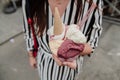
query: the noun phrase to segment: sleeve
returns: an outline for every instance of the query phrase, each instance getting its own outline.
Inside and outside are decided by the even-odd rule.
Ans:
[[[94,15],[95,19],[95,21],[93,25],[93,27],[90,34],[88,34],[89,36],[88,42],[91,46],[94,52],[94,49],[98,46],[98,42],[100,35],[101,37],[102,29],[102,0],[99,0],[98,7],[95,11]],[[77,65],[76,72],[79,73],[82,71],[83,61],[84,60],[82,56],[81,55],[78,59],[77,57],[76,63],[77,61]]]
[[[98,42],[101,35],[103,29],[102,26],[102,0],[97,0],[99,1],[97,6],[97,10],[96,8],[94,15],[95,19],[95,21],[91,30],[91,33],[87,36],[89,37],[88,42],[92,48],[92,50],[93,52],[98,45]]]
[[[33,50],[34,46],[33,48],[34,44],[33,42],[32,33],[30,27],[27,21],[28,17],[29,17],[28,12],[27,8],[28,9],[27,7],[26,7],[28,3],[27,4],[27,0],[22,0],[22,5],[23,17],[24,25],[23,29],[24,33],[24,37],[26,41],[27,49],[27,51]]]

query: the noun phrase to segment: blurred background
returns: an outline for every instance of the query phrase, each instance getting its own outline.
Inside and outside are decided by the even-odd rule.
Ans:
[[[0,80],[39,80],[38,73],[36,69],[33,69],[29,66],[27,53],[26,48],[23,31],[23,22],[21,4],[21,0],[0,0]],[[104,1],[103,12],[103,31],[102,35],[100,39],[99,46],[95,51],[91,57],[87,60],[85,64],[84,63],[83,71],[80,75],[78,80],[120,80],[120,36],[120,0],[102,0]]]

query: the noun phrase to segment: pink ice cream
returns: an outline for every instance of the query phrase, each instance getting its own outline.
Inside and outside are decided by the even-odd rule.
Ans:
[[[53,52],[51,53],[57,54],[60,59],[60,60],[64,61],[65,60],[71,61],[77,57],[80,53],[81,52],[83,51],[84,47],[83,43],[86,43],[86,38],[83,34],[78,28],[78,26],[74,24],[67,26],[69,28],[66,30],[65,26],[62,22],[60,18],[58,9],[56,8],[55,7],[55,12],[54,19],[55,23],[54,21],[54,26],[51,27],[48,31],[48,35],[52,36],[50,38],[50,39],[49,43],[51,51]],[[67,40],[61,40],[65,37]]]

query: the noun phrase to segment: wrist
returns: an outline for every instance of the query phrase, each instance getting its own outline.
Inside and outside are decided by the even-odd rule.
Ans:
[[[33,55],[33,51],[28,51],[28,57],[35,57]]]
[[[81,55],[84,55],[89,54],[93,51],[92,50],[91,46],[87,43],[85,45],[84,43],[84,48],[82,52],[81,51]]]

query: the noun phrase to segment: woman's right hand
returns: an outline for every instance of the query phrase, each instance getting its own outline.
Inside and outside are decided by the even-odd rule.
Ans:
[[[35,57],[34,58],[32,54],[34,53],[31,51],[29,51],[28,54],[29,56],[29,60],[30,66],[34,68],[34,69],[37,68],[37,61]]]

